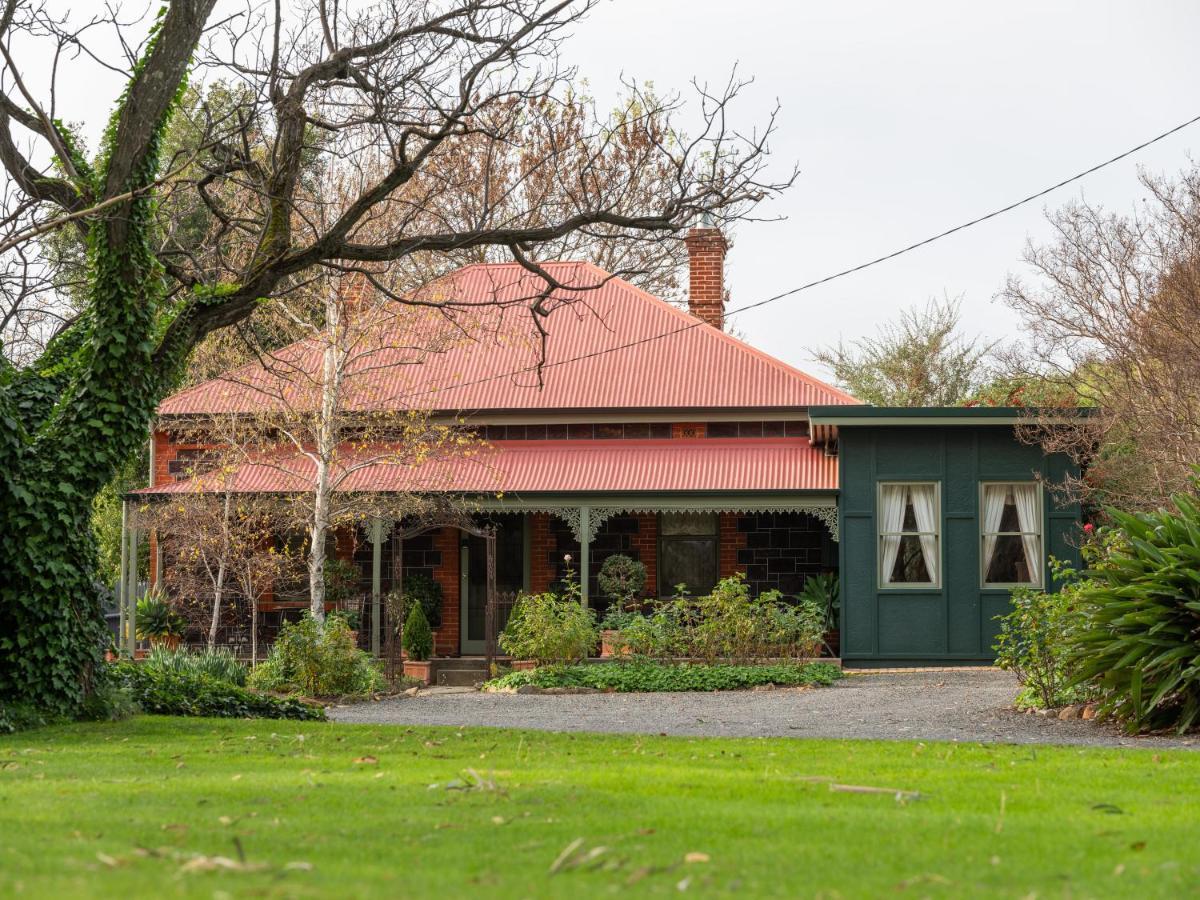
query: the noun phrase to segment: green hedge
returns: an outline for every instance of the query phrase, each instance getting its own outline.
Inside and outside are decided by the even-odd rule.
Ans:
[[[195,674],[150,668],[146,666],[126,662],[115,665],[116,676],[130,691],[134,699],[145,713],[168,715],[232,718],[263,718],[309,720],[325,719],[325,709],[295,699],[274,697],[249,690],[204,674]]]
[[[492,690],[517,688],[526,685],[541,687],[585,687],[618,692],[667,692],[733,690],[769,684],[788,686],[811,685],[828,686],[843,676],[841,670],[833,665],[824,663],[759,665],[667,665],[649,662],[634,662],[565,666],[552,666],[513,672],[488,682],[485,687]]]

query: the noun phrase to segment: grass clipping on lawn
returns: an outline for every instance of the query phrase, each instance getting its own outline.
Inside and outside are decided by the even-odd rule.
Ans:
[[[665,664],[654,662],[627,662],[586,664],[566,666],[542,666],[535,669],[514,671],[485,683],[485,689],[494,691],[513,690],[526,685],[542,688],[578,687],[617,692],[669,692],[735,690],[765,685],[790,686],[829,686],[843,675],[837,666],[825,663],[746,665]]]
[[[1200,885],[1195,833],[1195,786],[1200,780],[1200,755],[1196,752],[999,745],[768,739],[705,739],[291,722],[139,717],[129,721],[53,727],[0,738],[0,896],[467,897],[737,896],[742,897],[1194,897]]]

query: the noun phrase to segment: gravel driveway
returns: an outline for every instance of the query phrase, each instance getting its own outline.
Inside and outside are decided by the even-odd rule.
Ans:
[[[417,695],[334,708],[329,715],[336,721],[349,723],[510,727],[554,731],[579,731],[707,736],[759,736],[1040,743],[1134,747],[1200,747],[1200,739],[1167,737],[1131,738],[1092,721],[1063,721],[1018,713],[1008,708],[1018,688],[1010,673],[975,670],[851,675],[829,688],[804,691],[789,690],[694,693],[531,695],[481,693],[470,689],[429,688]]]

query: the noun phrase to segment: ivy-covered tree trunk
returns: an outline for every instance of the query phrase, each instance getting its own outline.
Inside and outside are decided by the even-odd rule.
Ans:
[[[93,498],[146,437],[151,417],[186,349],[164,353],[156,333],[163,312],[163,274],[152,250],[154,190],[162,132],[185,80],[190,57],[214,0],[193,0],[172,5],[162,18],[105,135],[100,157],[93,169],[81,155],[71,160],[80,192],[111,204],[90,219],[87,235],[89,296],[85,314],[53,340],[39,363],[25,369],[0,371],[0,472],[0,532],[3,536],[3,562],[0,566],[0,698],[55,713],[71,713],[87,693],[102,653],[103,622],[94,578],[95,550],[89,519]]]

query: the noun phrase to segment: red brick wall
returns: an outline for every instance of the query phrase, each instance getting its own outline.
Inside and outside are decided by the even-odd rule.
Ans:
[[[530,590],[534,593],[541,593],[549,590],[556,577],[555,571],[550,561],[556,549],[556,540],[550,529],[550,513],[534,513],[529,515],[530,539]]]
[[[657,554],[658,518],[656,513],[641,513],[636,516],[638,523],[638,533],[630,538],[632,546],[638,551],[638,557],[646,568],[646,579],[645,592],[646,596],[653,597],[657,596]]]
[[[734,513],[720,513],[718,517],[719,521],[719,577],[724,578],[731,577],[739,571],[737,556],[738,550],[744,548],[746,542],[744,534],[738,531],[738,516]]]
[[[438,656],[460,656],[460,614],[461,606],[460,589],[461,537],[457,528],[442,528],[434,534],[434,549],[441,554],[441,565],[435,568],[434,577],[443,591],[442,622],[434,634],[434,654]]]
[[[154,454],[152,480],[152,486],[157,486],[190,477],[194,474],[198,460],[190,457],[184,465],[172,467],[171,464],[181,457],[181,451],[184,456],[193,456],[196,452],[214,449],[218,445],[192,442],[175,442],[167,431],[158,430],[154,432]]]

